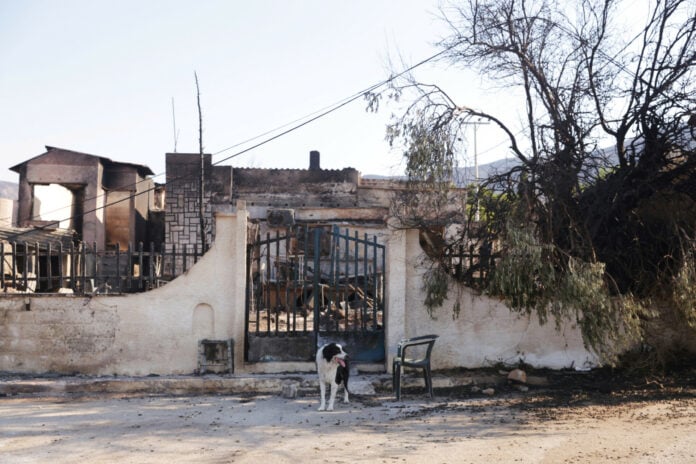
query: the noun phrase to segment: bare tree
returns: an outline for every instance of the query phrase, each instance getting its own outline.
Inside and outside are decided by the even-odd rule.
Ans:
[[[611,361],[620,342],[646,336],[640,321],[652,317],[650,298],[674,294],[676,281],[693,255],[696,226],[696,162],[694,134],[685,123],[696,107],[696,6],[690,0],[660,0],[648,6],[647,17],[629,36],[621,25],[626,5],[618,0],[583,0],[564,6],[545,0],[465,0],[441,10],[452,31],[442,42],[449,63],[474,68],[500,86],[517,88],[525,115],[522,131],[513,130],[503,117],[455,101],[443,88],[410,77],[393,81],[390,95],[411,103],[388,128],[388,140],[405,145],[406,172],[415,190],[397,199],[393,209],[406,226],[424,229],[435,224],[451,233],[442,235],[439,252],[430,253],[438,270],[455,278],[467,276],[452,267],[451,250],[476,237],[501,244],[486,290],[505,298],[514,309],[537,314],[541,321],[572,319],[581,326],[586,343]],[[513,167],[484,181],[480,191],[466,190],[468,207],[454,214],[451,205],[457,163],[462,150],[464,125],[476,118],[492,122],[509,142],[508,152],[518,160]],[[473,201],[481,201],[485,212],[480,223],[472,221]],[[608,151],[597,148],[608,140],[612,146]],[[679,209],[668,207],[677,200]]]
[[[201,241],[201,246],[204,253],[207,249],[206,231],[205,208],[205,195],[204,191],[205,185],[205,159],[203,141],[203,127],[202,112],[200,98],[200,88],[197,73],[194,72],[197,94],[197,102],[199,125],[199,146],[200,166],[199,189],[199,229]]]

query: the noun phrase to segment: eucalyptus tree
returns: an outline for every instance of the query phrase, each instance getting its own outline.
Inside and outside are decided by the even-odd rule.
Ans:
[[[402,113],[391,121],[386,134],[392,144],[404,146],[405,167],[412,189],[395,199],[393,212],[405,227],[420,228],[433,266],[424,283],[429,306],[442,304],[450,286],[441,284],[444,277],[473,286],[472,273],[462,269],[462,261],[453,260],[457,249],[495,242],[492,269],[482,289],[505,299],[513,309],[537,315],[542,322],[571,320],[580,326],[587,344],[611,363],[626,343],[653,342],[644,322],[671,319],[672,325],[696,328],[696,280],[694,246],[696,235],[696,130],[696,4],[691,0],[659,0],[644,2],[613,0],[581,0],[572,3],[541,0],[464,0],[441,7],[442,17],[451,31],[441,42],[444,63],[453,73],[462,68],[473,69],[498,87],[512,89],[523,112],[522,123],[458,100],[438,83],[420,82],[413,74],[394,79],[388,92],[370,95],[371,106],[386,96],[408,103]],[[506,142],[506,154],[516,159],[510,168],[484,179],[472,189],[454,189],[468,125],[482,121],[495,125]],[[688,337],[673,339],[688,345]]]

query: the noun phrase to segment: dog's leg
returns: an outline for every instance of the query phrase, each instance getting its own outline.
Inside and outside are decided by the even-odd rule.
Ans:
[[[335,382],[332,382],[331,385],[329,403],[328,408],[327,410],[331,411],[334,409],[334,405],[336,394],[337,394],[338,386]]]
[[[345,403],[349,403],[349,393],[347,388],[345,384],[343,384],[344,393],[344,397],[343,402]]]
[[[325,384],[321,378],[319,382],[320,390],[320,405],[318,410],[323,412],[326,408],[325,399],[326,388]],[[333,404],[332,402],[331,405]]]

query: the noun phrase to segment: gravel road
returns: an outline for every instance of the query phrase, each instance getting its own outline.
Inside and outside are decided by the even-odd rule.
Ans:
[[[334,412],[317,412],[318,394],[289,398],[277,396],[96,396],[0,398],[0,460],[4,463],[143,463],[358,463],[595,463],[602,462],[635,463],[696,463],[696,388],[682,388],[637,394],[575,391],[549,392],[540,391],[496,393],[493,397],[448,394],[430,400],[419,394],[407,395],[401,403],[388,396],[354,397],[350,404],[338,403]]]

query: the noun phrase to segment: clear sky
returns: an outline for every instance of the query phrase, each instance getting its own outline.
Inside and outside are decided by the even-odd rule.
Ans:
[[[149,166],[157,175],[164,172],[165,152],[174,151],[174,112],[177,132],[177,152],[198,152],[198,120],[194,71],[198,74],[201,92],[205,152],[213,154],[323,108],[387,78],[390,60],[401,56],[410,65],[438,52],[435,42],[447,32],[439,17],[437,0],[297,0],[153,1],[109,0],[0,0],[0,180],[17,181],[19,176],[7,168],[45,152],[45,144]],[[354,167],[364,174],[399,174],[400,151],[390,149],[384,139],[384,128],[392,107],[375,114],[366,112],[362,98],[332,114],[257,149],[221,164],[251,167],[307,168],[310,150],[320,150],[322,168]],[[495,97],[478,88],[476,77],[461,71],[443,73],[443,63],[419,68],[416,75],[458,88],[457,94],[468,106],[495,105]],[[482,127],[479,138],[480,162],[490,161],[501,138],[487,137]],[[215,163],[252,144],[248,143],[213,157]]]

